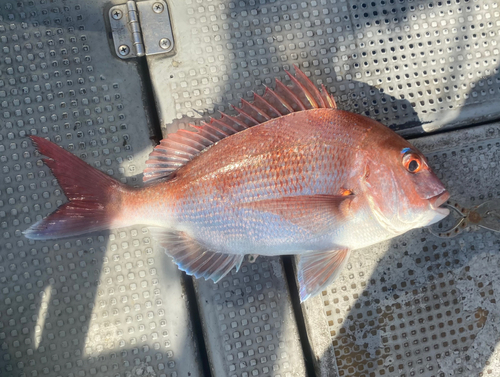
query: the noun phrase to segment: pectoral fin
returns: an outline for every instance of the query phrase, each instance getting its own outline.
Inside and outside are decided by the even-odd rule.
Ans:
[[[274,214],[291,223],[315,233],[319,233],[326,230],[331,229],[337,224],[347,220],[352,214],[353,208],[352,204],[357,200],[355,195],[338,196],[332,195],[311,195],[307,196],[284,197],[275,199],[268,199],[246,203],[243,207],[251,209]]]
[[[309,254],[301,255],[298,265],[298,278],[301,302],[317,294],[336,279],[347,262],[351,251],[347,249],[335,249],[337,250],[313,252]]]
[[[158,227],[149,227],[150,232],[154,239],[164,248],[166,253],[172,257],[180,269],[188,274],[198,278],[202,277],[206,280],[211,279],[216,283],[232,270],[234,266],[238,272],[244,257],[243,255],[224,254],[215,251],[209,250],[184,232],[172,231],[169,229]]]

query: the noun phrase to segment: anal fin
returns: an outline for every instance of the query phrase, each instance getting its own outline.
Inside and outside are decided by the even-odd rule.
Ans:
[[[152,236],[165,250],[165,252],[173,258],[179,269],[198,278],[202,277],[206,280],[211,279],[216,283],[231,271],[234,266],[238,272],[244,257],[243,255],[226,254],[206,249],[205,247],[191,237],[185,232],[173,231],[169,229],[160,227],[148,227]]]
[[[350,250],[344,248],[332,250],[308,253],[300,256],[298,267],[298,277],[300,298],[301,302],[319,293],[336,279],[347,262],[350,254]]]

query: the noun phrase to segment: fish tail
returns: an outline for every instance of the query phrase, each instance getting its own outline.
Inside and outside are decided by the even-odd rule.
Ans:
[[[35,223],[22,233],[28,238],[38,240],[53,239],[80,235],[113,227],[115,219],[120,210],[122,200],[127,189],[124,185],[100,171],[92,167],[74,155],[53,143],[43,138],[35,136],[29,136],[40,153],[45,156],[44,161],[52,171],[69,201],[47,217]]]

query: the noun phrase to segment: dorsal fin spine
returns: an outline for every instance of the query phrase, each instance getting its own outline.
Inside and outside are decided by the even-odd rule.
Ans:
[[[324,108],[328,107],[327,104],[321,94],[316,85],[314,85],[304,72],[302,72],[295,64],[294,66],[296,73],[296,78],[310,94],[311,96],[319,107]]]
[[[327,94],[327,96],[329,96],[330,99],[333,103],[333,107],[331,108],[337,109],[337,107],[335,99],[333,95],[329,95]]]
[[[266,93],[268,93],[281,103],[290,113],[294,111],[292,107],[289,103],[286,102],[286,100],[274,91],[266,86]],[[282,114],[285,115],[287,114]]]
[[[265,119],[266,121],[271,119],[271,117],[262,109],[260,109],[255,106],[244,99],[241,100],[242,104],[243,104],[247,106]]]
[[[223,138],[231,135],[227,133],[223,130],[213,126],[212,124],[202,121],[201,123],[206,130],[209,131],[213,131],[217,137],[217,133],[219,133],[223,135]]]
[[[198,126],[190,123],[189,126],[190,126],[198,130],[197,133],[202,137],[210,142],[210,145],[219,140],[219,137],[215,136],[208,132],[207,131],[207,130],[202,127],[204,126]]]
[[[174,161],[172,162],[179,161],[179,160],[185,162],[190,160],[190,156],[188,157],[184,157],[180,154],[176,154],[171,150],[164,149],[162,152],[158,151],[154,151],[149,155],[152,157],[156,157],[157,160],[161,163],[169,161]]]
[[[185,144],[192,147],[193,148],[198,152],[200,147],[205,147],[207,146],[203,144],[198,141],[191,138],[185,136],[185,135],[178,133],[176,133],[169,136],[169,139],[179,143]]]
[[[217,119],[211,118],[210,124],[215,124],[219,126],[219,127],[226,128],[230,130],[230,132],[235,133],[240,132],[232,126],[227,123]]]
[[[260,101],[266,105],[276,116],[277,117],[282,116],[283,114],[264,98],[256,93],[254,91],[254,98],[255,102]]]
[[[173,153],[177,155],[179,154],[191,156],[194,154],[192,153],[198,153],[195,149],[184,144],[179,143],[173,140],[169,140],[169,144],[165,143],[159,145],[163,148],[159,148],[159,150],[163,150],[164,152],[162,153],[168,152],[169,150]],[[188,149],[190,150],[185,150]]]
[[[205,147],[209,146],[212,142],[209,140],[203,137],[199,132],[195,132],[187,130],[182,129],[176,132],[176,134],[182,135],[184,137],[191,140],[196,143],[197,143],[201,146]]]
[[[276,89],[280,89],[294,100],[296,104],[299,108],[301,110],[306,110],[305,106],[302,102],[287,86],[280,81],[281,80],[276,79]],[[292,108],[293,110],[293,105]]]
[[[244,128],[245,129],[249,128],[248,127],[245,123],[240,121],[236,118],[232,116],[226,114],[222,112],[220,112],[222,119],[225,118],[229,119],[230,120],[234,123]]]
[[[235,111],[236,111],[246,119],[253,123],[252,126],[260,124],[257,120],[247,113],[241,109],[233,105],[231,105]]]
[[[321,94],[326,100],[328,104],[328,107],[336,109],[336,104],[333,98],[328,93],[324,85],[322,83],[321,88]]]
[[[310,104],[313,108],[318,108],[318,105],[314,99],[312,95],[307,89],[307,88],[300,83],[299,80],[288,71],[285,71],[290,78],[292,82],[300,88],[303,92]]]
[[[207,129],[200,129],[200,131],[199,132],[204,135],[204,137],[211,141],[211,145],[217,142],[217,141],[221,140],[221,137],[213,134]]]

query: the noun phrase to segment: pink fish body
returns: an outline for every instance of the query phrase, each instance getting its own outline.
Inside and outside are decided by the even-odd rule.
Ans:
[[[291,89],[278,82],[276,91],[267,90],[263,97],[257,96],[253,104],[244,101],[237,117],[224,116],[204,125],[194,132],[183,130],[169,136],[151,153],[143,179],[151,184],[139,189],[128,187],[116,181],[45,139],[32,137],[70,200],[54,213],[30,227],[25,233],[27,238],[46,239],[73,236],[97,230],[141,224],[148,225],[154,237],[183,271],[195,276],[218,281],[234,267],[238,268],[246,254],[269,255],[300,254],[298,273],[301,301],[316,294],[334,280],[347,260],[350,252],[394,237],[411,229],[429,225],[448,215],[448,210],[438,207],[448,199],[449,195],[420,152],[388,128],[370,118],[337,109],[333,100],[324,90],[318,91],[302,72],[296,69],[296,77],[290,76],[295,87]]]

